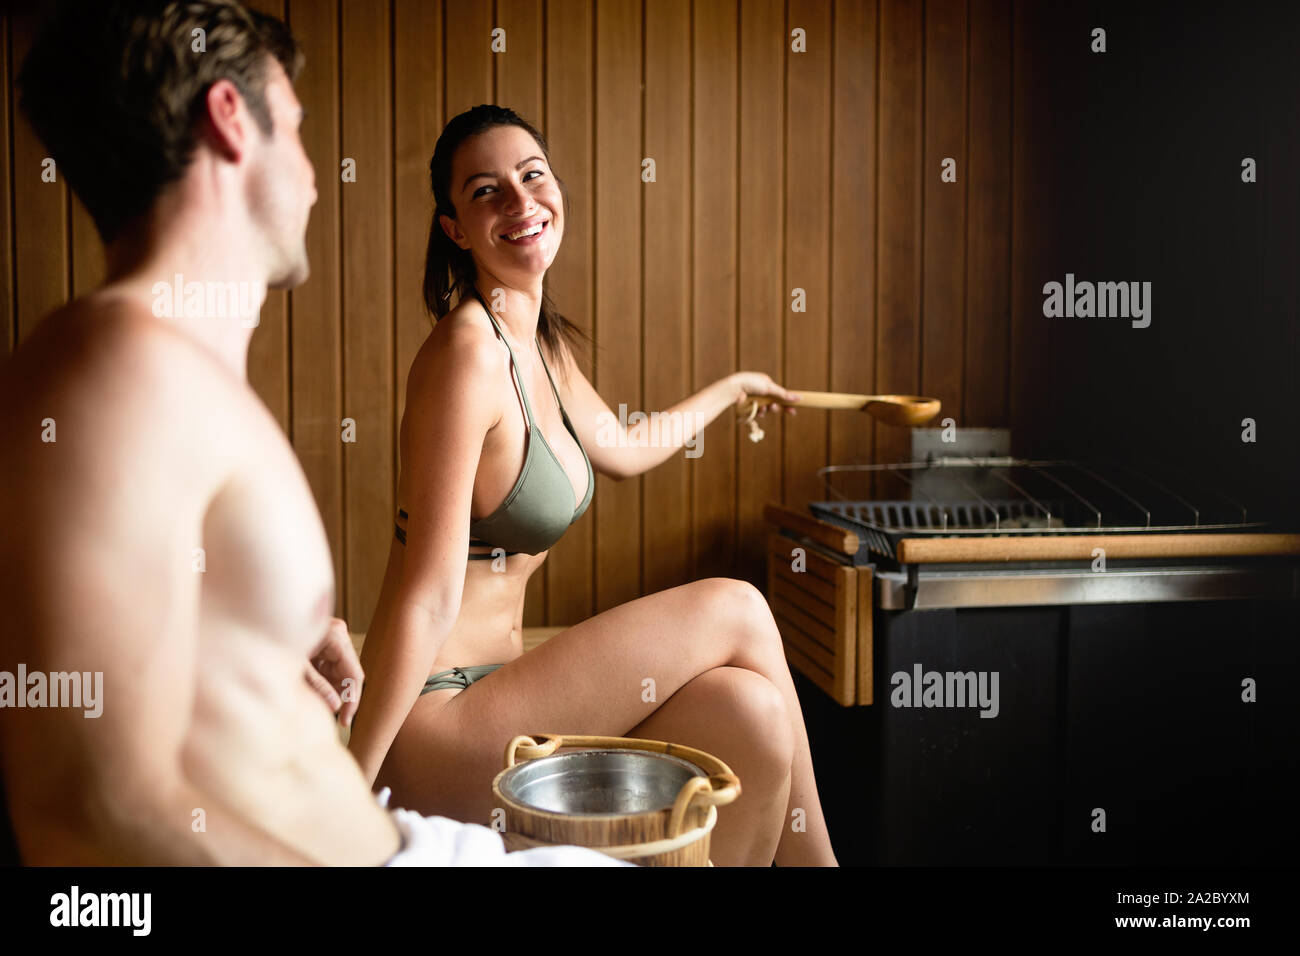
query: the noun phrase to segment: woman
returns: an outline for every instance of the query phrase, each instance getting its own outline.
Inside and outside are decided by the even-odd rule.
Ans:
[[[678,444],[596,441],[599,416],[611,413],[573,361],[577,330],[553,310],[542,285],[564,235],[568,195],[551,170],[544,137],[510,110],[482,105],[453,119],[440,136],[430,167],[435,203],[423,293],[437,324],[413,362],[400,434],[399,510],[382,592],[362,651],[367,683],[348,743],[371,783],[391,787],[397,804],[465,821],[491,823],[493,805],[490,783],[512,736],[542,730],[677,741],[713,753],[729,764],[742,780],[743,796],[719,814],[710,856],[722,865],[836,865],[819,803],[804,723],[773,616],[759,591],[746,582],[714,577],[643,597],[576,624],[527,654],[522,654],[522,606],[527,582],[554,543],[591,503],[595,470],[622,480],[662,463],[695,434],[683,434]],[[763,374],[742,371],[714,383],[673,408],[703,426],[747,396],[795,397]]]

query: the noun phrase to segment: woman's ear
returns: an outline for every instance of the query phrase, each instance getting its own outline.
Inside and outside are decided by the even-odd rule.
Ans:
[[[462,249],[468,249],[469,245],[468,241],[461,232],[458,224],[456,220],[443,214],[437,214],[439,224],[449,239]]]

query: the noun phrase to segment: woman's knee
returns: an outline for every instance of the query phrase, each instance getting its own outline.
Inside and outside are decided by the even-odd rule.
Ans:
[[[725,667],[711,672],[719,682],[719,700],[726,709],[728,718],[741,726],[749,746],[760,760],[779,769],[789,767],[793,760],[795,748],[794,732],[785,699],[779,689],[763,675],[745,668]]]
[[[711,610],[720,626],[729,629],[744,646],[757,645],[767,652],[774,652],[784,659],[781,638],[768,602],[762,592],[748,581],[724,577],[707,578],[699,583],[708,588]]]

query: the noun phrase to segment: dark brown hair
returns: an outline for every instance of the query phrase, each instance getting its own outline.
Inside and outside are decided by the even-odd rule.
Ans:
[[[17,80],[21,88],[20,106],[70,184],[86,206],[104,243],[112,242],[130,223],[147,212],[164,188],[181,177],[199,140],[198,119],[204,115],[206,94],[213,83],[225,78],[237,87],[263,134],[272,135],[272,121],[264,94],[271,57],[279,62],[292,82],[302,67],[303,56],[287,27],[278,19],[249,9],[232,0],[64,0],[48,18],[24,62]]]
[[[449,121],[439,137],[429,167],[435,206],[428,242],[423,288],[426,307],[435,323],[451,310],[450,297],[454,291],[458,303],[465,294],[470,294],[477,278],[477,271],[470,251],[462,249],[446,235],[438,219],[441,214],[456,220],[457,214],[450,192],[452,160],[459,146],[467,139],[499,126],[514,125],[526,130],[536,142],[549,166],[550,160],[549,148],[541,133],[511,109],[489,104],[482,104],[460,114]],[[538,335],[550,355],[559,356],[562,339],[576,355],[580,342],[592,343],[590,337],[560,313],[551,301],[544,278],[541,308],[538,321]],[[565,223],[569,221],[570,202],[568,189],[557,174],[555,178],[563,196]]]

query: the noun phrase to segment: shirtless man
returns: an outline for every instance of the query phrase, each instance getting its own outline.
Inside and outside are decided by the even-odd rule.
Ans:
[[[332,679],[361,676],[341,622],[331,620],[335,589],[326,535],[305,478],[285,437],[246,381],[247,348],[267,287],[290,288],[306,279],[305,229],[316,194],[314,173],[298,135],[302,111],[291,86],[302,59],[285,25],[230,1],[159,3],[128,13],[98,2],[62,11],[34,45],[20,76],[23,110],[92,216],[106,244],[109,278],[103,287],[47,317],[0,372],[0,521],[7,539],[0,560],[0,671],[102,673],[101,715],[89,718],[82,707],[6,707],[0,714],[0,765],[21,857],[26,864],[340,864],[457,862],[460,849],[478,854],[472,863],[620,865],[595,851],[562,846],[506,855],[499,836],[483,827],[381,808],[339,736],[323,693],[304,679],[309,654]],[[183,282],[185,302],[165,300],[174,281]],[[195,30],[204,30],[206,50],[193,51]]]

